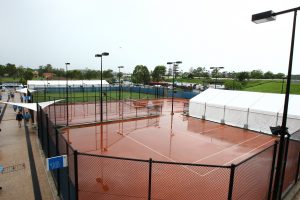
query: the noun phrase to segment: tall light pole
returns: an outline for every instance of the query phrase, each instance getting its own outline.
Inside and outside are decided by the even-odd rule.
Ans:
[[[216,70],[216,74],[215,77],[216,75],[215,80],[215,88],[216,90],[216,86],[218,74],[220,69],[224,69],[224,67],[210,67],[210,69]]]
[[[121,74],[120,69],[125,67],[123,66],[118,66],[119,72],[118,76],[119,78],[119,102],[121,99],[121,84],[120,80]]]
[[[291,42],[288,69],[288,71],[286,88],[283,114],[281,127],[271,128],[273,134],[280,135],[280,141],[277,160],[277,164],[274,184],[274,188],[273,199],[278,200],[276,199],[281,199],[282,190],[285,168],[286,157],[288,149],[288,145],[285,149],[285,138],[287,138],[287,144],[288,144],[289,134],[286,126],[287,120],[288,108],[290,89],[291,78],[294,46],[295,35],[296,25],[297,14],[297,10],[300,10],[300,7],[294,8],[282,11],[276,13],[272,11],[268,11],[252,15],[252,21],[256,24],[275,20],[278,15],[294,12],[293,23]]]
[[[66,97],[67,111],[67,124],[66,124],[68,127],[69,123],[69,119],[68,104],[68,65],[70,65],[70,63],[65,63],[66,67]]]
[[[101,59],[101,66],[100,81],[101,79],[100,88],[100,122],[103,122],[103,106],[102,91],[102,57],[104,56],[108,56],[109,54],[108,52],[104,52],[101,54],[96,54],[95,57],[100,57]]]
[[[172,80],[173,78],[172,83],[172,102],[171,115],[174,115],[173,109],[174,105],[174,95],[175,79],[175,73],[177,70],[178,65],[183,63],[181,62],[183,61],[177,61],[175,62],[167,62],[167,64],[173,65],[173,71],[172,69],[173,74],[172,72],[173,75]]]

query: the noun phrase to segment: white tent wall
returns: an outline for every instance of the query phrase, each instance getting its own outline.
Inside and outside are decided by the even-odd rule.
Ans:
[[[224,105],[223,108],[220,104],[220,106],[208,104],[206,104],[206,106],[205,119],[216,122],[221,123],[222,118],[223,120],[224,112]]]
[[[224,123],[230,125],[266,133],[271,134],[270,126],[279,126],[282,122],[282,116],[284,101],[284,94],[276,94],[240,91],[233,91],[213,89],[208,89],[190,100],[189,111],[190,116],[198,118],[204,118],[208,120],[220,123]],[[299,104],[300,100],[300,95],[290,95],[289,108],[287,126],[291,134],[300,128],[300,108]]]
[[[270,126],[275,127],[273,126],[277,126],[277,115],[275,112],[274,114],[272,113],[266,114],[268,113],[260,113],[258,110],[257,112],[249,111],[248,124],[248,129],[270,134],[271,133],[270,128]]]
[[[191,102],[193,103],[190,103],[189,108],[189,115],[193,117],[199,118],[203,118],[201,117],[204,116],[205,112],[205,104],[195,102]]]
[[[51,87],[59,87],[63,88],[66,87],[67,81],[65,80],[28,80],[27,83],[27,87],[30,89],[38,88]],[[68,86],[71,87],[81,87],[79,86],[88,87],[92,87],[93,85],[99,87],[101,83],[101,80],[68,80]],[[102,80],[102,86],[104,87],[109,86],[109,84],[106,80]]]
[[[236,126],[242,128],[244,128],[245,124],[247,124],[248,110],[246,109],[242,109],[230,107],[226,107],[225,114],[225,119],[224,123],[228,124],[229,125]]]

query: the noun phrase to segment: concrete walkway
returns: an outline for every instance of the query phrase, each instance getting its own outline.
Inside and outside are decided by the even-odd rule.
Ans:
[[[37,130],[29,126],[29,136],[32,148],[34,163],[36,168],[38,184],[33,187],[32,173],[28,151],[28,145],[26,139],[25,129],[23,122],[21,128],[19,128],[16,119],[16,114],[13,109],[12,106],[8,105],[4,114],[0,127],[3,130],[0,133],[0,164],[5,168],[4,173],[0,174],[0,186],[3,188],[0,191],[0,200],[13,200],[22,199],[26,200],[39,199],[57,199],[55,188],[52,181],[49,177],[49,172],[45,171],[44,158],[40,148],[37,136]],[[16,94],[14,99],[10,101],[19,102],[20,98],[19,94]],[[35,195],[34,191],[34,187],[38,189],[40,195]],[[6,100],[7,95],[5,95],[3,100]]]

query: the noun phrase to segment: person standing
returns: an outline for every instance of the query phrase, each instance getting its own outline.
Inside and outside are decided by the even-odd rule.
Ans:
[[[31,118],[31,116],[29,112],[27,110],[24,115],[24,118],[26,126],[28,126],[29,121]]]
[[[13,108],[16,113],[18,106],[17,105],[13,105]]]
[[[21,128],[21,124],[23,117],[23,116],[20,111],[19,111],[17,115],[16,114],[16,119],[18,122],[19,128]]]

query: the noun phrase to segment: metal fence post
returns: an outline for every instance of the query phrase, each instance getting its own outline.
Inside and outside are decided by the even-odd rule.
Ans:
[[[235,170],[236,166],[235,164],[231,164],[230,177],[229,187],[228,194],[228,200],[231,200],[232,198],[233,189],[234,183]]]
[[[75,191],[76,195],[75,199],[77,200],[79,199],[79,195],[77,194],[79,194],[78,181],[78,151],[76,150],[74,150],[74,172],[75,178],[74,176],[75,180]]]
[[[49,159],[50,155],[50,149],[49,134],[49,118],[47,113],[46,115],[46,131],[47,145],[47,156]]]
[[[54,99],[54,121],[56,127],[56,103]]]
[[[299,170],[300,164],[300,151],[298,154],[298,159],[297,168],[295,180],[295,185],[298,181]]]
[[[273,156],[272,162],[272,166],[270,176],[269,188],[268,193],[268,200],[272,199],[271,198],[272,191],[273,181],[274,173],[275,169],[275,165],[277,150],[278,141],[276,141],[274,145]]]
[[[288,153],[289,149],[289,146],[290,134],[285,135],[288,136],[285,139],[284,146],[285,144],[284,154],[282,166],[281,178],[279,195],[280,199],[282,196],[282,192],[284,181],[285,175],[285,171],[287,160]]]
[[[70,183],[69,170],[69,166],[68,164],[67,171],[67,177],[68,181],[67,179],[68,190],[67,188],[68,200],[72,199],[70,197]],[[67,141],[65,141],[66,148],[66,152],[68,157],[68,163],[70,158],[69,151],[69,146],[67,145],[69,145]]]
[[[40,125],[41,127],[40,122],[41,124],[40,115],[39,106],[37,102],[36,105],[37,109],[36,118],[36,122],[38,130],[38,137],[41,142],[41,130]]]
[[[149,161],[149,173],[148,188],[148,200],[151,200],[151,190],[152,176],[152,158],[150,158]]]
[[[44,128],[43,117],[43,109],[42,111],[41,107],[39,107],[40,119],[40,127],[41,125],[40,130],[40,134],[41,132],[40,136],[42,136],[40,138],[43,151],[44,149],[45,151],[44,137],[43,132]]]
[[[139,86],[139,100],[140,98],[141,86]]]
[[[59,143],[58,136],[58,131],[55,127],[55,137],[56,143],[55,141],[56,145],[56,156],[60,155],[59,154],[59,146],[58,141]],[[57,172],[57,190],[58,194],[57,194],[59,197],[60,193],[60,169],[58,169]]]

